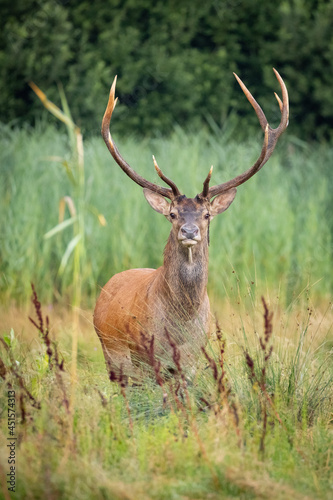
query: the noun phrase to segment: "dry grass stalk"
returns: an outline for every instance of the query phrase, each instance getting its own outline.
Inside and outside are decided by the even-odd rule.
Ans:
[[[48,356],[48,363],[49,369],[54,371],[58,385],[61,391],[63,398],[62,402],[68,415],[70,412],[70,405],[69,400],[63,378],[64,368],[64,359],[62,359],[60,363],[59,359],[58,350],[55,341],[51,341],[49,335],[49,319],[47,315],[45,318],[45,327],[41,305],[38,299],[37,293],[33,284],[31,284],[33,293],[32,298],[32,302],[34,306],[37,317],[37,322],[30,317],[29,319],[39,332],[41,338],[46,348],[46,352]]]

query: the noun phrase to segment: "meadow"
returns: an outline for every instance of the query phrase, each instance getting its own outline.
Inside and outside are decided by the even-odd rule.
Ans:
[[[159,384],[153,373],[141,386],[110,381],[96,334],[92,326],[92,309],[100,287],[115,273],[131,267],[156,267],[162,264],[162,254],[169,230],[168,222],[148,206],[139,187],[129,180],[114,163],[100,137],[86,139],[78,170],[73,164],[73,137],[43,121],[34,128],[1,129],[0,239],[1,360],[1,498],[98,499],[215,499],[224,498],[329,499],[333,491],[332,442],[333,367],[332,254],[333,224],[332,178],[333,148],[328,145],[309,145],[285,134],[268,164],[239,190],[230,210],[213,220],[211,227],[209,289],[212,305],[212,336],[191,380],[180,366],[173,379]],[[210,167],[214,164],[213,183],[218,183],[248,168],[259,155],[262,135],[236,142],[237,130],[229,123],[221,132],[212,123],[196,134],[176,127],[169,138],[114,137],[125,159],[146,178],[157,180],[151,158],[154,153],[161,168],[190,197],[199,192]],[[15,391],[15,445],[16,461],[15,492],[7,490],[9,421],[13,408],[8,391]],[[32,282],[38,295],[31,304]]]

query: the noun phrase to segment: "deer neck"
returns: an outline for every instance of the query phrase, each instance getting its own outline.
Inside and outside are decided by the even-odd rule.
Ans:
[[[197,313],[206,295],[206,291],[208,276],[208,240],[204,239],[190,249],[179,243],[172,230],[164,251],[164,262],[163,266],[164,282],[164,290],[175,307],[177,303],[186,314],[191,316]]]

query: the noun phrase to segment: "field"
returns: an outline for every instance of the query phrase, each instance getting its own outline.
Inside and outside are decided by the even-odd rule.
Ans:
[[[169,231],[168,222],[150,209],[138,187],[125,177],[109,155],[100,137],[84,141],[84,161],[74,162],[75,148],[64,133],[42,122],[34,130],[2,128],[1,149],[0,219],[1,383],[1,498],[54,499],[250,499],[261,498],[330,499],[333,491],[332,443],[333,365],[332,254],[333,226],[332,175],[333,149],[327,145],[307,145],[287,135],[281,139],[278,149],[264,169],[239,190],[231,208],[211,223],[209,289],[212,305],[212,337],[192,379],[180,368],[173,379],[160,386],[152,376],[141,386],[110,383],[99,343],[92,326],[92,310],[99,289],[115,272],[132,267],[155,267],[161,265],[163,247]],[[212,163],[214,167],[213,183],[221,182],[250,166],[259,153],[261,136],[238,144],[234,139],[238,131],[227,125],[223,132],[210,127],[196,135],[176,128],[170,138],[116,140],[123,157],[145,177],[156,180],[151,159],[153,153],[162,169],[191,197],[199,191]],[[16,415],[15,440],[15,493],[7,490],[9,422],[6,408],[15,409]],[[39,298],[31,303],[32,282]],[[15,391],[14,401],[8,399],[8,391]]]

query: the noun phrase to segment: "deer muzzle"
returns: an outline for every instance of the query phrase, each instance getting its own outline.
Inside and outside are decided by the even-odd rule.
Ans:
[[[191,224],[187,223],[182,226],[179,231],[178,235],[178,239],[184,246],[189,247],[196,245],[200,240],[201,242],[201,237],[199,228],[195,224]]]

